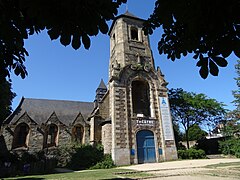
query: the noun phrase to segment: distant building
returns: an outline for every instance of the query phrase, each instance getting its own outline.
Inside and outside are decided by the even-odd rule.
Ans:
[[[55,148],[60,145],[72,142],[85,143],[103,143],[105,153],[110,153],[114,161],[117,165],[124,165],[151,162],[156,162],[177,159],[177,155],[169,107],[167,91],[165,79],[159,68],[155,69],[154,61],[150,47],[148,36],[144,35],[142,28],[145,21],[127,12],[119,16],[114,20],[109,33],[110,39],[110,51],[109,78],[108,89],[102,80],[96,91],[95,102],[85,102],[54,100],[36,99],[22,98],[21,102],[14,112],[4,121],[1,131],[6,143],[7,149],[16,151],[20,150],[35,151],[46,149],[50,150]]]

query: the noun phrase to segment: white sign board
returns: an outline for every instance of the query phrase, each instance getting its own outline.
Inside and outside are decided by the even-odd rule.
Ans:
[[[162,120],[163,133],[164,133],[165,140],[174,140],[173,126],[172,125],[170,112],[168,100],[166,97],[159,97],[160,104],[160,108]]]
[[[155,125],[155,121],[153,120],[145,119],[147,120],[143,119],[141,120],[137,120],[137,124],[139,125],[143,125],[154,126]]]

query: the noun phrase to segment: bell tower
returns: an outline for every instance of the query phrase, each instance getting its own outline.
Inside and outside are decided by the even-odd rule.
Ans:
[[[142,31],[144,20],[137,17],[127,12],[119,16],[114,20],[109,33],[110,39],[110,52],[109,75],[109,118],[111,121],[111,152],[114,162],[118,165],[122,165],[170,160],[177,159],[177,153],[174,139],[172,123],[169,108],[166,83],[164,76],[161,72],[159,67],[155,69],[154,61],[150,47],[149,37]]]

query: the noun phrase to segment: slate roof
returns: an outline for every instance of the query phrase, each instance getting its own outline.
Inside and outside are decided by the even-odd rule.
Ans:
[[[108,33],[108,35],[110,35],[116,20],[120,18],[125,17],[133,19],[143,21],[147,21],[145,20],[140,18],[134,15],[128,11],[124,12],[126,13],[120,15],[116,17],[115,18],[113,21]]]
[[[19,105],[16,109],[4,122],[4,124],[12,124],[16,122],[25,112],[29,115],[32,120],[39,124],[44,123],[49,119],[53,112],[55,112],[59,120],[63,123],[67,125],[71,124],[76,118],[79,113],[81,113],[85,121],[89,117],[94,107],[94,103],[92,102],[86,102],[72,101],[60,100],[38,99],[26,98],[22,98],[22,99]]]
[[[107,89],[107,88],[102,78],[101,81],[98,87],[98,89]]]
[[[131,13],[127,10],[123,15],[135,18],[139,18],[138,17]]]

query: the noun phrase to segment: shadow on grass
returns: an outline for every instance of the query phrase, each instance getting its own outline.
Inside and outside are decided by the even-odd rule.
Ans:
[[[112,178],[110,179],[100,179],[103,180],[135,180],[131,178]]]
[[[44,180],[46,178],[42,178],[30,177],[23,178],[25,177],[21,178],[16,179],[18,180]]]

